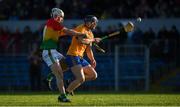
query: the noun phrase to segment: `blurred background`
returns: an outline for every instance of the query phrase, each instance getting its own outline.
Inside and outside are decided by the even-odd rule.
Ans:
[[[102,91],[157,91],[161,92],[165,91],[170,92],[180,92],[180,12],[180,0],[110,0],[42,0],[0,0],[0,91],[6,91],[10,92],[15,91],[47,91],[47,87],[43,82],[43,80],[50,71],[46,64],[42,61],[39,46],[42,40],[42,34],[44,25],[46,21],[50,16],[51,9],[54,7],[58,7],[64,11],[65,15],[64,25],[69,28],[73,28],[77,25],[83,23],[83,18],[85,15],[92,14],[98,17],[99,21],[97,29],[93,31],[96,38],[97,37],[101,37],[118,30],[123,25],[130,21],[134,22],[136,27],[135,31],[111,38],[99,44],[103,48],[107,51],[104,55],[94,48],[94,53],[97,63],[96,70],[98,74],[98,78],[94,81],[84,83],[81,87],[76,90],[83,91],[95,90]],[[59,39],[59,51],[64,55],[66,54],[68,47],[71,41],[71,37],[64,37]],[[73,75],[69,71],[64,74],[65,78],[69,78]],[[139,17],[143,18],[140,23],[134,21]]]

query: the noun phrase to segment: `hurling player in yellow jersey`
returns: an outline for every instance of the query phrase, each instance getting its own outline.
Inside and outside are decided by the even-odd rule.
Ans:
[[[80,36],[73,36],[72,41],[67,53],[66,60],[66,61],[68,65],[71,69],[73,74],[74,74],[75,78],[76,79],[72,81],[66,89],[67,94],[68,93],[72,93],[73,91],[74,90],[81,85],[84,81],[93,80],[97,78],[97,74],[95,70],[96,65],[96,61],[93,54],[91,47],[92,46],[92,42],[85,44],[83,44],[87,42],[86,41],[82,42],[82,40]],[[88,39],[96,42],[100,42],[101,39],[99,38],[94,38],[94,36],[92,32],[92,30],[96,28],[98,20],[94,15],[87,15],[84,19],[84,24],[78,26],[73,30],[80,32],[84,34],[86,34],[86,38],[84,39]],[[90,61],[90,65],[83,57],[83,56],[85,52]]]
[[[47,20],[46,24],[44,28],[43,35],[43,40],[41,45],[42,53],[42,57],[43,59],[50,68],[53,74],[55,75],[58,89],[59,89],[61,95],[58,97],[58,101],[65,102],[70,102],[70,101],[67,97],[65,91],[63,80],[63,71],[61,66],[59,62],[63,58],[65,57],[56,50],[58,41],[58,38],[63,35],[60,35],[63,33],[69,35],[84,36],[84,34],[78,32],[67,28],[62,25],[63,20],[64,16],[64,12],[61,9],[57,8],[53,8],[51,14],[52,19]]]

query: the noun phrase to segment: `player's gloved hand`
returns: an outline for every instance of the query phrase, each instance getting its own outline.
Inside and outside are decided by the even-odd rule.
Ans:
[[[86,37],[88,36],[85,34],[81,34],[83,35],[77,36],[77,39],[83,44],[88,45],[92,43],[92,42],[99,43],[101,40],[101,38],[94,38],[90,39]]]
[[[97,43],[99,43],[101,40],[101,38],[94,38],[94,42]]]

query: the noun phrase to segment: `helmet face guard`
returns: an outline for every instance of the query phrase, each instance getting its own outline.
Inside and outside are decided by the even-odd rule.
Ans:
[[[93,15],[88,15],[84,18],[84,22],[86,26],[86,27],[92,30],[96,28],[98,21],[97,17]]]
[[[64,17],[64,13],[61,9],[57,8],[52,8],[51,12],[51,16],[52,18],[56,18],[57,16]]]
[[[87,15],[84,19],[84,21],[85,23],[90,22],[96,22],[97,24],[98,20],[97,17],[93,15]]]

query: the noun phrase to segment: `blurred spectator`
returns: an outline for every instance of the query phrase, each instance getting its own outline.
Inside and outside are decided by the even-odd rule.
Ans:
[[[20,53],[21,51],[21,47],[20,49],[21,45],[22,35],[19,30],[18,27],[15,32],[12,32],[10,38],[9,37],[9,41],[7,45],[7,46],[9,50],[9,52],[16,53]]]
[[[39,91],[41,87],[41,59],[40,55],[41,55],[39,50],[37,44],[33,44],[33,48],[34,48],[32,51],[32,52],[29,57],[30,68],[29,69],[30,80],[31,90],[34,91]]]
[[[149,28],[149,30],[145,32],[144,33],[143,37],[142,38],[144,44],[148,46],[155,40],[155,34],[153,30],[151,29],[153,28]]]
[[[2,47],[3,52],[7,53],[5,52],[7,52],[7,47],[8,49],[7,45],[9,41],[10,33],[9,29],[7,27],[4,29],[0,29],[0,43]]]
[[[22,32],[22,45],[23,43],[22,51],[24,52],[28,52],[29,46],[29,44],[33,43],[31,42],[35,40],[32,39],[33,35],[33,33],[30,28],[31,27],[27,26],[23,29],[25,30]]]
[[[134,44],[142,44],[143,40],[142,42],[143,34],[143,33],[141,29],[137,27],[135,31],[133,33],[131,37],[132,40]]]
[[[60,8],[66,13],[65,15],[66,19],[76,18],[75,19],[81,18],[87,14],[90,14],[95,13],[95,15],[104,19],[115,18],[132,18],[140,16],[140,17],[145,18],[158,18],[162,17],[166,18],[173,17],[180,17],[180,13],[179,0],[150,0],[152,1],[144,0],[123,0],[119,1],[115,0],[114,1],[106,0],[102,1],[104,2],[97,0],[50,0],[52,1],[46,0],[20,0],[16,1],[10,0],[2,0],[0,3],[0,20],[19,20],[23,19],[27,20],[32,19],[45,19],[49,16],[49,12],[52,7],[56,7]]]
[[[169,49],[170,52],[169,55],[170,59],[175,59],[177,63],[179,54],[180,49],[179,51],[180,41],[179,42],[180,35],[176,27],[177,26],[172,26],[169,32],[169,36],[168,34],[169,38],[168,36],[169,44],[170,51]]]

